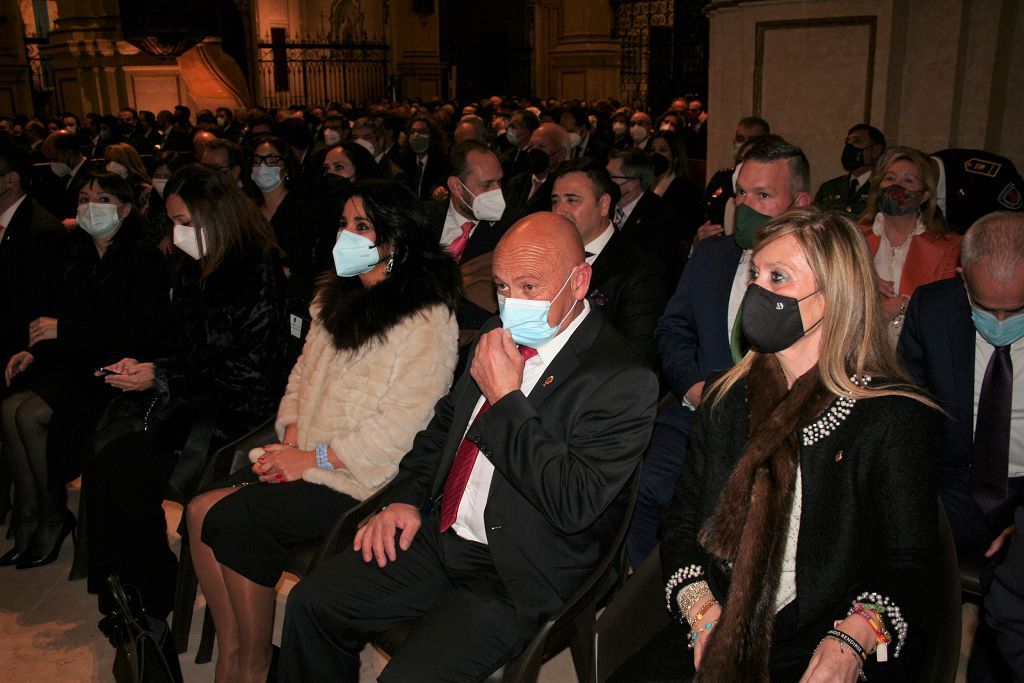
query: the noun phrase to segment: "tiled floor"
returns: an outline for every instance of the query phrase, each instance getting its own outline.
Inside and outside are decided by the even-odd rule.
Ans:
[[[84,581],[69,582],[67,578],[73,552],[70,540],[65,544],[58,561],[48,566],[30,570],[16,570],[12,567],[0,567],[0,681],[26,683],[94,681],[110,681],[114,651],[96,627],[98,619],[95,597],[87,594]],[[214,669],[213,664],[197,665],[194,661],[202,620],[201,595],[194,615],[188,652],[179,657],[186,683],[205,683],[213,681]],[[540,674],[540,683],[559,683],[575,681],[570,654],[566,651],[546,664]],[[386,660],[369,646],[364,652],[362,681],[373,681]],[[284,579],[279,603],[277,628],[279,632],[285,594],[291,584]],[[169,528],[176,528],[181,509],[168,506]],[[0,553],[6,550],[12,543],[6,540],[7,526],[0,528]],[[77,491],[71,491],[71,509],[77,509]]]

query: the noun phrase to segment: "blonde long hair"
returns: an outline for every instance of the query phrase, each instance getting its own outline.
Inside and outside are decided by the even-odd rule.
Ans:
[[[754,256],[767,245],[786,236],[793,236],[802,248],[826,303],[821,326],[822,330],[818,364],[823,386],[831,393],[857,399],[891,395],[905,396],[934,407],[934,403],[912,387],[912,381],[900,364],[888,338],[887,321],[879,299],[877,279],[872,257],[860,230],[845,216],[811,207],[784,213],[759,230],[754,240]],[[714,408],[731,388],[748,374],[756,353],[751,351],[711,387]],[[884,378],[885,384],[859,385],[852,380],[852,376]]]
[[[926,234],[936,240],[949,234],[949,228],[941,211],[936,204],[939,170],[938,165],[931,157],[916,149],[904,146],[895,146],[886,150],[876,164],[870,179],[870,187],[865,210],[859,220],[863,223],[872,224],[878,211],[878,203],[881,193],[880,183],[892,165],[903,159],[914,164],[919,170],[923,186],[930,194],[929,198],[920,205],[921,219],[926,229]]]

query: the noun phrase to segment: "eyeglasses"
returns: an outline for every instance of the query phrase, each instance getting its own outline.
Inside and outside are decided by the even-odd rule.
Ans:
[[[255,155],[253,157],[253,167],[257,167],[261,165],[265,165],[269,167],[277,167],[281,165],[284,159],[278,155],[272,154],[267,156]]]
[[[624,180],[622,181],[638,180],[636,177],[630,176],[613,175],[609,177],[613,180]]]

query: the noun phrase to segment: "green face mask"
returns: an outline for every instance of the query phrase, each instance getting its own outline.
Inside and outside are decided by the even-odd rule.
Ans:
[[[752,249],[754,237],[758,230],[770,221],[773,217],[762,214],[754,210],[744,203],[736,208],[735,217],[734,238],[737,245],[743,249]]]

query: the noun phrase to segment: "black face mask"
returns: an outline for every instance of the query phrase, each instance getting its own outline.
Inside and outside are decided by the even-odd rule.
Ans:
[[[798,304],[818,292],[817,290],[800,299],[778,295],[756,284],[751,284],[748,288],[741,307],[741,325],[743,333],[754,349],[763,353],[773,353],[787,349],[803,337],[822,321],[820,320],[808,329],[804,330]]]
[[[672,163],[664,155],[657,153],[653,153],[649,156],[653,165],[655,177],[659,177],[668,171]]]
[[[865,165],[864,149],[856,147],[848,142],[843,149],[841,157],[841,164],[846,171],[850,172]]]
[[[527,159],[529,170],[535,175],[539,175],[545,173],[548,169],[550,157],[545,151],[534,148],[528,151]]]

